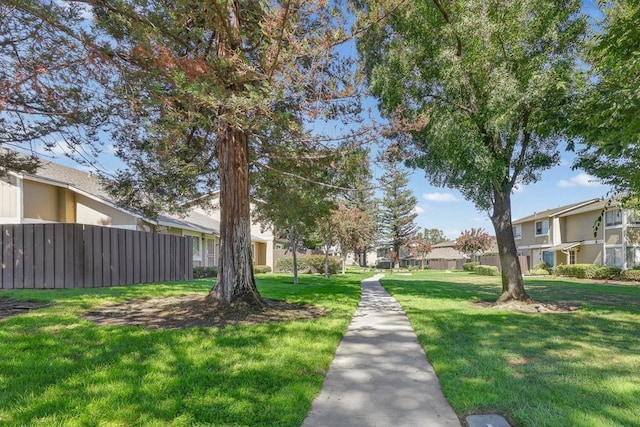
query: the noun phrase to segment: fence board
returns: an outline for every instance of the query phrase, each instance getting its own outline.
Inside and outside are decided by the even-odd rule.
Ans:
[[[102,236],[101,228],[96,226],[92,226],[93,242],[93,256],[92,260],[93,266],[93,287],[103,287],[103,271]]]
[[[153,241],[153,235],[150,233],[145,233],[146,247],[146,277],[148,282],[153,282],[153,264],[154,260]]]
[[[141,278],[140,269],[140,232],[132,232],[133,246],[133,283],[140,283]]]
[[[140,273],[140,283],[148,283],[147,276],[147,266],[146,241],[146,237],[144,232],[138,232],[140,245],[140,268],[139,266]]]
[[[2,253],[0,256],[0,261],[2,268],[0,280],[2,280],[2,288],[10,289],[10,284],[13,284],[13,229],[11,225],[5,225],[0,228],[2,236],[0,236],[0,242],[2,246]]]
[[[54,288],[64,288],[65,272],[65,245],[64,224],[53,224],[53,239],[52,246],[54,249]]]
[[[118,242],[118,256],[119,260],[118,277],[119,275],[118,284],[123,285],[127,284],[126,278],[127,274],[127,266],[126,241],[126,230],[122,229],[117,230]]]
[[[84,250],[83,259],[83,264],[85,269],[84,274],[84,279],[83,283],[85,288],[89,288],[94,287],[94,251],[95,247],[94,242],[94,236],[92,227],[86,226],[83,231],[83,246]]]
[[[75,232],[73,224],[63,224],[63,231],[64,242],[63,261],[64,266],[63,271],[63,288],[72,288],[75,281],[75,270],[74,266],[75,256],[74,258],[75,249],[74,234]]]
[[[74,223],[72,227],[74,236],[74,251],[73,255],[74,261],[74,280],[71,287],[76,288],[80,288],[84,286],[85,269],[84,268],[84,253],[85,249],[84,244],[84,226]]]
[[[13,283],[20,284],[23,288],[24,284],[24,228],[19,225],[13,225],[13,256],[14,254],[13,265],[14,269],[13,274]]]
[[[24,252],[23,263],[23,273],[24,271],[23,284],[15,283],[15,287],[19,289],[23,288],[28,289],[33,289],[35,286],[35,282],[34,243],[34,226],[30,224],[28,225],[23,225],[23,248]]]
[[[125,249],[127,262],[126,271],[126,284],[134,283],[133,276],[134,278],[133,269],[133,230],[126,230],[125,235]]]
[[[120,285],[119,267],[119,263],[120,259],[118,252],[118,233],[112,229],[109,233],[110,241],[110,258],[111,262],[110,267],[110,274],[111,278],[110,282],[110,286],[116,286]]]
[[[55,288],[55,257],[54,234],[54,224],[44,224],[44,239],[43,243],[44,247],[44,288]]]

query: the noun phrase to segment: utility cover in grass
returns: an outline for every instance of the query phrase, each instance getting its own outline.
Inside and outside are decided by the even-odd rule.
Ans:
[[[466,417],[468,427],[510,427],[509,423],[502,416],[498,415],[490,414],[484,415],[473,415]]]

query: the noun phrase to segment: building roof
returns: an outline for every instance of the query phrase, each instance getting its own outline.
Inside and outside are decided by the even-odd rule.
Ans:
[[[586,208],[595,203],[601,199],[591,199],[589,200],[575,203],[541,211],[525,217],[512,221],[512,224],[520,224],[532,221],[554,217],[558,216],[562,216],[566,214],[574,214],[576,209]]]
[[[139,213],[132,209],[116,204],[112,197],[103,187],[99,177],[95,174],[59,164],[49,161],[44,161],[34,174],[23,174],[26,178],[68,188],[73,191],[89,196],[133,216],[140,218],[150,223],[197,232],[216,235],[220,235],[220,221],[193,209],[183,214],[159,214],[157,220],[144,217]],[[251,240],[255,242],[266,242],[270,240],[251,234]],[[215,197],[219,191],[215,191],[210,195]]]

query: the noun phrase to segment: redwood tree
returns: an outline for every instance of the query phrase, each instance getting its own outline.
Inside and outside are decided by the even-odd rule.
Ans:
[[[144,0],[80,0],[92,17],[91,24],[77,31],[62,17],[50,14],[42,5],[44,1],[16,2],[14,6],[26,13],[55,23],[60,31],[79,36],[84,30],[92,32],[92,41],[84,46],[108,68],[112,76],[99,81],[114,112],[111,122],[117,155],[128,165],[108,186],[121,202],[151,215],[163,210],[182,210],[195,201],[207,204],[206,195],[220,188],[221,242],[218,281],[210,297],[229,303],[241,300],[254,304],[261,304],[252,273],[249,206],[250,176],[273,157],[302,155],[305,147],[319,143],[318,138],[309,138],[302,124],[321,119],[331,120],[344,113],[359,112],[351,106],[349,78],[352,74],[350,64],[337,58],[335,48],[344,36],[341,5],[320,1],[287,1],[231,0],[211,2]],[[325,147],[331,146],[331,140],[320,140]],[[280,141],[289,151],[283,152]]]

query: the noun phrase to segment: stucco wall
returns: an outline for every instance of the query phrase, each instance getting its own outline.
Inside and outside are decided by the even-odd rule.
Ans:
[[[582,245],[579,247],[580,249],[577,254],[577,263],[584,264],[603,264],[603,244],[590,244],[588,245]]]
[[[581,214],[565,217],[565,233],[563,239],[564,242],[574,242],[586,240],[594,240],[593,227],[598,217],[599,213],[600,212],[594,211]],[[597,235],[597,239],[602,239],[603,226],[601,225],[598,230]]]
[[[120,227],[134,229],[136,228],[137,218],[133,216],[101,203],[86,197],[79,195],[76,198],[76,219],[78,223],[85,224],[107,226]]]
[[[24,217],[29,218],[48,221],[58,221],[58,187],[37,182],[25,180],[23,186]]]

